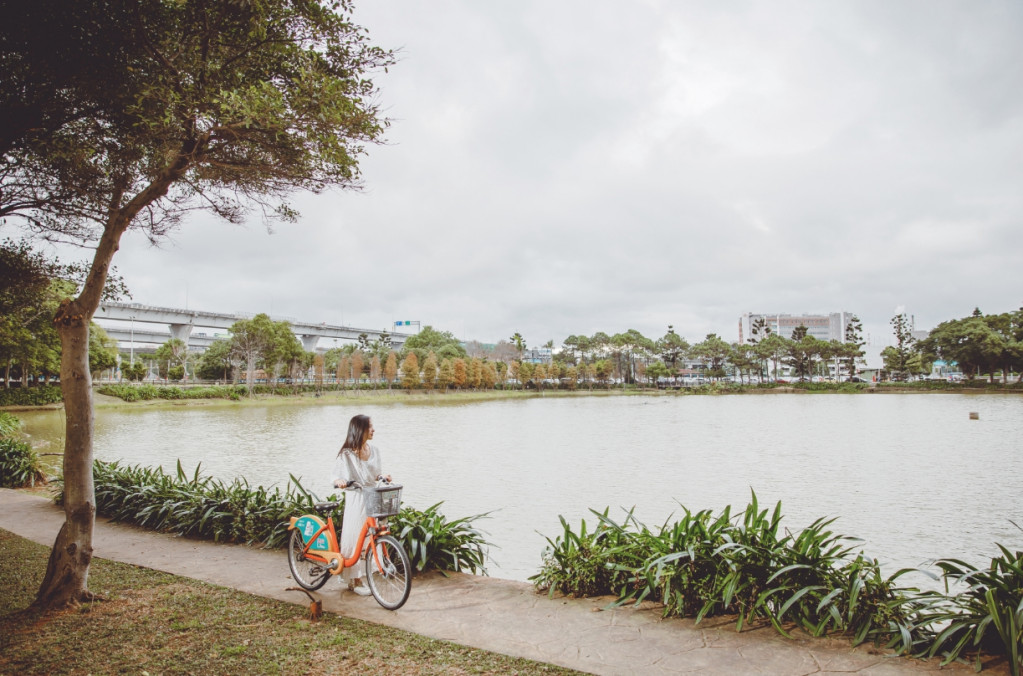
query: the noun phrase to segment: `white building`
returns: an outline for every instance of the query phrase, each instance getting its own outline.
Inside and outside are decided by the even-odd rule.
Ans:
[[[837,340],[844,343],[846,329],[853,315],[845,311],[826,314],[776,314],[746,313],[741,316],[739,322],[739,344],[746,344],[753,335],[753,326],[762,318],[772,332],[785,338],[790,338],[794,330],[800,326],[806,326],[808,335],[823,341]]]
[[[536,364],[550,364],[552,360],[552,351],[550,348],[542,347],[540,348],[525,349],[522,353],[520,361],[524,362],[528,362]]]

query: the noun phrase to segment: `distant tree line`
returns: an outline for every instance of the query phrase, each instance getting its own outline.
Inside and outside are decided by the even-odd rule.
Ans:
[[[692,344],[669,326],[663,337],[649,338],[633,328],[617,334],[569,335],[556,350],[552,339],[540,346],[540,360],[520,332],[489,347],[476,341],[462,342],[451,333],[426,326],[396,351],[387,332],[373,340],[363,333],[357,341],[319,353],[304,350],[287,321],[274,321],[265,313],[232,324],[229,339],[216,340],[202,353],[190,352],[182,340],[170,339],[151,354],[121,355],[121,377],[135,381],[146,379],[153,365],[160,378],[176,381],[189,377],[197,380],[243,383],[315,382],[318,386],[345,387],[372,386],[440,390],[606,386],[611,384],[652,385],[657,383],[730,378],[747,383],[765,379],[854,378],[863,364],[862,322],[854,315],[847,325],[843,341],[815,339],[803,325],[788,336],[778,335],[762,317],[753,323],[747,343],[728,342],[713,333]],[[74,292],[82,271],[49,261],[20,242],[0,241],[0,371],[6,385],[50,382],[59,372],[61,343],[51,321],[61,300]],[[946,371],[960,371],[965,379],[1000,376],[1003,382],[1023,368],[1023,309],[985,316],[978,308],[970,316],[941,322],[925,339],[915,339],[905,313],[892,317],[893,345],[882,350],[882,379],[903,380],[931,372],[934,362],[944,362]],[[118,366],[117,344],[94,322],[89,330],[89,365],[94,375]],[[116,275],[110,283],[109,298],[127,293]]]
[[[542,345],[544,359],[537,359],[520,332],[489,347],[475,341],[463,343],[451,333],[428,326],[395,351],[387,334],[374,341],[363,335],[356,342],[318,354],[304,351],[286,322],[274,322],[264,314],[231,326],[232,339],[216,342],[199,358],[194,373],[203,380],[237,380],[244,365],[243,381],[252,382],[252,372],[272,383],[285,378],[343,387],[365,385],[437,390],[460,389],[587,387],[615,384],[646,385],[731,378],[743,383],[780,379],[804,381],[814,378],[855,378],[865,362],[862,324],[855,315],[847,325],[843,341],[815,339],[803,325],[787,336],[778,335],[762,318],[754,323],[747,343],[730,343],[713,333],[692,344],[670,326],[661,338],[649,338],[633,329],[618,334],[569,335],[558,350],[551,339]],[[897,381],[931,373],[934,362],[944,361],[946,370],[960,371],[967,380],[986,375],[993,381],[997,373],[1004,380],[1023,369],[1023,310],[986,316],[977,310],[970,317],[942,322],[925,340],[914,339],[908,317],[903,313],[891,318],[894,344],[882,351],[881,379]],[[172,340],[157,350],[161,376],[175,378],[175,359],[187,358],[188,353]]]

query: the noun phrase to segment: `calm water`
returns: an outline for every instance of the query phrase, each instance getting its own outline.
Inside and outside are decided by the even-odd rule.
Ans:
[[[1023,397],[991,395],[881,395],[629,397],[554,398],[460,404],[411,404],[259,407],[100,411],[97,416],[96,457],[173,469],[178,458],[189,472],[201,461],[204,472],[225,479],[243,475],[253,484],[285,484],[290,472],[321,497],[329,494],[329,471],[350,417],[359,411],[373,416],[385,469],[405,485],[404,502],[421,509],[443,500],[442,512],[450,519],[490,511],[491,516],[477,523],[493,541],[491,575],[522,580],[537,571],[545,538],[560,533],[559,514],[577,526],[580,517],[592,522],[588,509],[610,506],[614,515],[635,505],[637,517],[651,525],[661,524],[683,505],[693,510],[745,507],[754,489],[763,507],[782,500],[787,528],[796,530],[823,516],[838,516],[835,531],[864,539],[863,548],[891,571],[941,557],[963,558],[978,565],[997,552],[994,542],[1023,549],[1023,535],[1010,521],[1023,525]],[[20,414],[34,436],[60,443],[62,412]],[[970,411],[979,411],[980,420],[968,420]]]

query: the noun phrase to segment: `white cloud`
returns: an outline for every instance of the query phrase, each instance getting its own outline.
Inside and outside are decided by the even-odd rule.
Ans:
[[[382,105],[394,121],[387,146],[372,148],[363,163],[365,193],[301,197],[301,223],[279,226],[271,236],[257,224],[239,229],[194,217],[160,251],[128,236],[116,261],[140,303],[194,306],[217,310],[272,310],[279,315],[381,328],[398,318],[420,320],[468,337],[493,342],[520,330],[532,344],[600,330],[612,333],[632,328],[660,337],[669,323],[692,341],[714,332],[734,341],[738,315],[746,311],[790,312],[848,310],[858,313],[869,332],[886,335],[892,306],[904,306],[923,328],[970,312],[975,305],[992,312],[1019,307],[1023,209],[1023,90],[1023,8],[1007,0],[965,5],[949,1],[675,3],[657,2],[480,3],[452,0],[425,5],[407,0],[359,2],[356,17],[380,45],[402,48],[402,61],[377,78]]]

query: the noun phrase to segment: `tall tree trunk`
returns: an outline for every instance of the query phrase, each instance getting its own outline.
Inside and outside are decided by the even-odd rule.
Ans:
[[[101,237],[82,291],[76,299],[62,301],[54,319],[62,347],[60,378],[64,402],[66,424],[63,469],[65,522],[56,538],[43,580],[33,605],[46,608],[68,606],[93,597],[86,586],[93,551],[92,540],[96,509],[93,476],[93,404],[89,363],[89,323],[99,305],[112,259],[120,239],[130,220],[115,212],[108,222]]]
[[[246,381],[248,394],[251,398],[253,390],[253,384],[255,373],[255,356],[250,353],[247,355],[246,362]]]
[[[54,319],[62,344],[61,379],[66,421],[64,461],[64,505],[66,520],[56,538],[44,577],[33,605],[46,608],[65,606],[93,597],[86,586],[93,551],[92,538],[96,509],[92,467],[93,461],[93,405],[88,355],[89,324],[100,303],[113,257],[118,249],[121,236],[141,210],[166,195],[170,185],[181,178],[193,160],[194,142],[189,141],[173,159],[150,183],[127,202],[123,203],[125,184],[111,195],[110,208],[79,298],[62,302]]]
[[[92,597],[87,587],[88,572],[93,552],[92,538],[95,515],[95,505],[92,463],[93,416],[91,382],[88,364],[89,313],[81,312],[78,301],[66,302],[58,313],[57,324],[62,346],[61,383],[65,401],[66,437],[63,465],[65,523],[59,532],[51,552],[43,582],[34,604],[49,608],[70,605]]]

